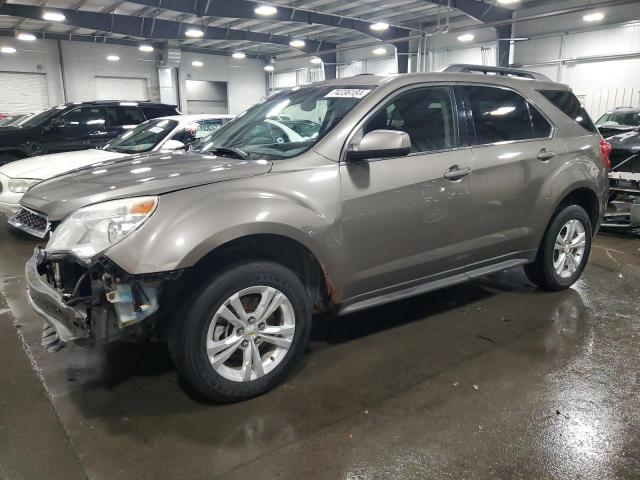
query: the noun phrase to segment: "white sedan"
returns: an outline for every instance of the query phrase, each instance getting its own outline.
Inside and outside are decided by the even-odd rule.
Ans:
[[[164,150],[174,150],[186,147],[215,130],[232,119],[233,115],[209,114],[160,117],[149,120],[120,135],[100,149],[75,151],[32,157],[12,162],[0,167],[0,212],[8,217],[18,211],[20,199],[30,186],[43,180],[80,168],[99,165],[104,162],[133,154]]]

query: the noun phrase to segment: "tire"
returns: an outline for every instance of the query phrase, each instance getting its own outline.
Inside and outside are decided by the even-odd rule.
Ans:
[[[308,344],[311,327],[311,307],[309,298],[301,281],[292,271],[276,263],[262,261],[236,264],[217,275],[195,295],[184,315],[173,318],[169,326],[167,341],[179,376],[189,387],[208,400],[221,403],[242,401],[264,394],[282,382],[299,362]],[[265,315],[254,314],[261,308],[261,302],[270,307],[263,311]],[[273,313],[268,313],[274,305],[278,305]],[[231,299],[238,294],[239,302]],[[243,310],[247,315],[243,321]]]
[[[587,263],[590,251],[592,238],[592,229],[589,217],[585,210],[577,205],[570,205],[561,208],[553,218],[546,231],[534,262],[525,266],[525,272],[530,281],[542,289],[550,291],[558,291],[568,288],[576,282],[582,273]],[[577,235],[584,233],[584,242],[581,255],[580,248],[568,247],[571,256],[567,256],[563,249],[556,250],[556,239],[562,239],[562,233],[565,237],[569,234],[568,225],[574,225],[574,230],[572,239],[573,245],[578,245]],[[566,260],[559,272],[558,268],[562,263],[562,256],[563,252]],[[570,259],[576,259],[575,265]]]

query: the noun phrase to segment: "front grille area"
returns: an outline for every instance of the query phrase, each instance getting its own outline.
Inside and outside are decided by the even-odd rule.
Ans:
[[[18,212],[9,219],[9,223],[13,226],[30,234],[43,239],[49,231],[50,225],[45,217],[30,210],[23,208],[21,208]]]

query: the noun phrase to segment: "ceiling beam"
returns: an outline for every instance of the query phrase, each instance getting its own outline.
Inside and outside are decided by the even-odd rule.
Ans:
[[[381,32],[375,32],[369,27],[375,22],[333,14],[295,8],[278,4],[276,14],[268,17],[257,15],[254,10],[262,3],[248,0],[211,0],[207,1],[201,0],[126,0],[132,3],[156,7],[168,10],[192,14],[201,17],[224,17],[242,19],[251,19],[323,25],[357,31],[366,35],[383,40],[411,34],[412,29],[396,26],[390,26],[388,30]]]
[[[65,15],[66,19],[60,24],[154,40],[186,40],[185,31],[191,27],[200,27],[205,34],[198,40],[239,40],[289,46],[290,37],[262,33],[180,22],[155,18],[151,19],[140,17],[88,11],[77,11],[57,8],[54,10]],[[0,15],[5,15],[42,20],[43,8],[36,6],[17,4],[5,4],[0,7]],[[335,44],[313,40],[306,40],[306,46],[296,50],[311,54],[321,50],[335,48]]]
[[[447,7],[454,8],[479,21],[484,23],[500,21],[511,19],[514,11],[496,4],[491,4],[476,0],[427,0],[431,3]]]

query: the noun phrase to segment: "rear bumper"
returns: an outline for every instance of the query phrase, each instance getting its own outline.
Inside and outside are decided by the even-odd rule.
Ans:
[[[38,263],[40,255],[40,249],[36,248],[32,257],[27,261],[26,266],[27,297],[32,307],[56,332],[61,341],[66,342],[86,338],[90,335],[87,327],[87,313],[65,304],[60,293],[46,282],[42,278],[38,272]]]

